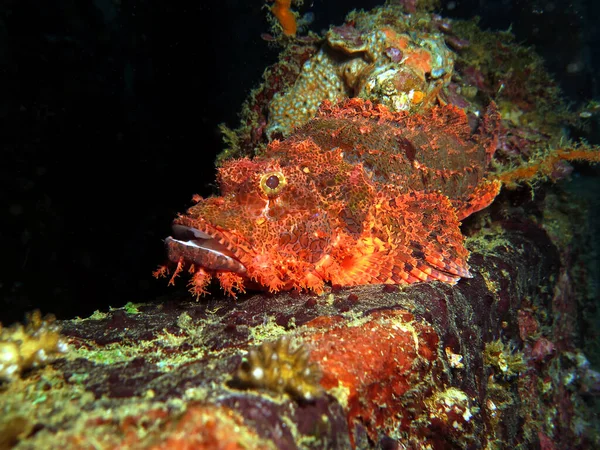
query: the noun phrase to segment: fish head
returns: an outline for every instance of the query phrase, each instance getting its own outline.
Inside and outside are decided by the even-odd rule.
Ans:
[[[303,163],[296,158],[263,157],[251,160],[246,158],[227,162],[217,171],[220,195],[201,199],[184,214],[179,215],[173,222],[173,233],[165,241],[169,261],[178,265],[178,272],[186,268],[193,273],[191,284],[193,293],[204,293],[204,287],[210,278],[216,277],[227,292],[232,295],[249,287],[259,287],[274,292],[293,289],[323,291],[324,280],[318,266],[334,243],[332,239],[336,228],[335,199],[328,198],[327,189],[323,184],[332,184],[332,174],[314,176],[319,170],[315,161]]]

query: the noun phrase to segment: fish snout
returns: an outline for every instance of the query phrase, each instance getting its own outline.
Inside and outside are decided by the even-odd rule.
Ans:
[[[179,224],[172,224],[173,235],[165,238],[165,245],[169,260],[173,262],[178,262],[182,259],[187,263],[210,270],[232,272],[242,274],[246,272],[246,268],[224,244],[209,234],[195,228]]]

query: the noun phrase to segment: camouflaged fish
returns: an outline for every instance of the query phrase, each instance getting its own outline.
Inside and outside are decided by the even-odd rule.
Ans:
[[[216,277],[225,291],[231,295],[249,288],[261,287],[272,292],[295,289],[322,292],[325,285],[404,284],[436,280],[453,284],[463,277],[471,277],[467,261],[469,255],[459,228],[460,220],[489,205],[499,192],[501,182],[486,179],[485,174],[496,147],[500,117],[493,102],[479,122],[477,131],[473,133],[463,110],[449,105],[434,108],[423,114],[392,112],[385,107],[355,98],[334,105],[325,101],[316,117],[282,141],[273,141],[261,156],[228,161],[219,169],[218,180],[222,195],[198,199],[198,203],[173,221],[173,234],[165,242],[169,260],[175,267],[171,282],[185,269],[191,273],[190,287],[193,294],[202,295],[212,277]],[[163,276],[171,270],[163,265],[154,275]]]

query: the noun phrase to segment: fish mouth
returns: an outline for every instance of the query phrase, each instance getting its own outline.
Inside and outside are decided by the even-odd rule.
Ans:
[[[225,238],[219,236],[217,232],[213,235],[193,227],[177,223],[172,224],[173,235],[165,238],[165,246],[167,250],[169,260],[173,262],[179,262],[183,259],[186,262],[195,266],[210,270],[232,272],[241,274],[245,273],[247,269],[240,261],[229,247]]]

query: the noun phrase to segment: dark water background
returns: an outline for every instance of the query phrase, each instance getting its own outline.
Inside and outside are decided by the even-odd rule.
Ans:
[[[161,239],[168,234],[171,220],[177,212],[185,210],[193,193],[208,195],[213,192],[214,158],[223,148],[217,127],[222,121],[235,128],[242,101],[259,82],[266,66],[276,61],[278,53],[259,37],[269,29],[262,0],[185,1],[103,0],[1,0],[0,9],[0,318],[5,324],[21,318],[24,312],[36,308],[68,318],[132,301],[151,300],[167,292],[166,283],[155,281],[149,274],[164,258]],[[600,34],[596,18],[600,17],[600,1],[467,1],[444,1],[441,15],[464,18],[480,15],[482,28],[512,29],[519,42],[535,46],[574,107],[599,96]],[[315,13],[314,31],[342,22],[352,8],[370,9],[384,1],[306,1],[303,10]],[[579,166],[574,187],[598,204],[598,170]],[[587,138],[600,144],[598,124],[592,121]],[[598,214],[592,218],[598,228]]]

